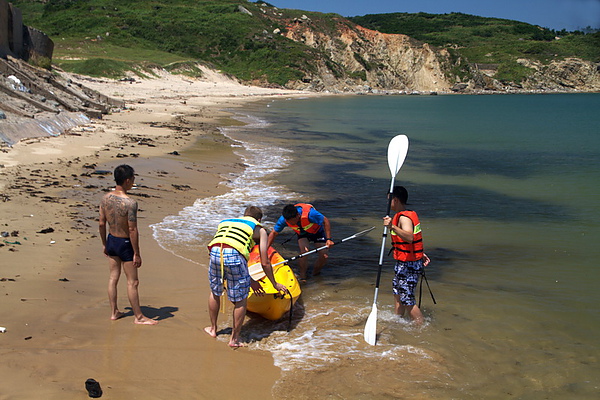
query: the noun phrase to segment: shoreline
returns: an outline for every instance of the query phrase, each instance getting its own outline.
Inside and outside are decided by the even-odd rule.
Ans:
[[[89,378],[95,378],[112,398],[166,398],[229,397],[269,398],[280,373],[270,353],[246,349],[233,351],[226,346],[228,334],[212,340],[202,329],[209,324],[205,301],[209,291],[205,275],[207,259],[187,261],[163,249],[152,237],[151,225],[191,204],[197,198],[218,195],[229,189],[221,184],[227,175],[237,173],[244,168],[234,154],[229,141],[215,127],[227,124],[229,114],[220,110],[275,96],[315,96],[309,93],[247,87],[223,78],[213,77],[198,82],[171,75],[140,83],[98,82],[92,88],[127,101],[128,109],[76,129],[60,137],[28,139],[1,154],[0,211],[3,215],[1,231],[9,234],[0,241],[3,264],[0,287],[4,300],[0,306],[0,326],[7,328],[0,338],[3,343],[1,372],[5,378],[1,393],[12,398],[80,398],[85,392],[84,381]],[[108,269],[97,233],[97,207],[104,190],[113,187],[112,168],[123,163],[132,164],[138,176],[137,188],[129,193],[139,202],[140,242],[143,264],[140,270],[140,301],[144,313],[161,321],[157,326],[136,326],[131,316],[110,322],[107,294]],[[119,305],[124,312],[128,306],[124,276],[119,283]],[[186,150],[194,147],[206,150],[201,161],[186,158]],[[228,326],[231,309],[220,317],[220,329]],[[225,373],[238,384],[222,384]]]

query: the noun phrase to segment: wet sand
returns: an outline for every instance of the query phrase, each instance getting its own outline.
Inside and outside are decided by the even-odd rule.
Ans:
[[[85,382],[89,377],[99,381],[106,398],[118,399],[213,398],[272,398],[273,386],[281,374],[269,353],[245,348],[232,351],[227,345],[227,328],[231,326],[231,306],[220,317],[219,327],[224,333],[215,340],[204,333],[203,328],[208,325],[206,259],[187,261],[162,249],[152,237],[151,225],[193,203],[196,198],[220,194],[228,189],[221,182],[244,168],[231,150],[230,143],[214,126],[227,123],[228,114],[219,110],[271,96],[307,96],[298,92],[243,86],[206,70],[206,78],[199,80],[167,75],[151,80],[131,83],[72,78],[107,95],[126,100],[127,108],[56,138],[30,139],[0,153],[0,229],[5,234],[0,240],[0,297],[0,326],[7,329],[0,336],[0,398],[21,399],[78,399],[86,397]],[[157,326],[135,326],[126,295],[126,280],[124,275],[119,283],[119,307],[128,314],[116,321],[111,321],[107,295],[108,261],[103,255],[97,225],[97,206],[102,195],[115,185],[110,171],[123,162],[132,165],[137,172],[136,187],[130,193],[139,203],[140,246],[143,264],[140,270],[140,302],[145,315],[160,320]],[[203,149],[201,159],[186,155],[186,149]]]

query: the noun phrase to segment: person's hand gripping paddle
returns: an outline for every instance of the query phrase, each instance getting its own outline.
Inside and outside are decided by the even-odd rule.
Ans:
[[[404,162],[408,151],[409,143],[407,136],[403,135],[398,135],[391,140],[388,146],[388,164],[391,175],[391,181],[388,199],[386,216],[390,214],[391,208],[392,195],[394,186],[395,178]],[[384,255],[387,233],[387,226],[384,227],[377,276],[372,310],[367,320],[364,331],[364,340],[371,345],[375,345],[377,337],[377,300]]]

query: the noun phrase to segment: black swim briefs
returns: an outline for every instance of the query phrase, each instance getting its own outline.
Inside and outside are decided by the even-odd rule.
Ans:
[[[306,232],[302,232],[302,233],[298,235],[298,239],[305,238],[307,238],[310,242],[315,243],[324,243],[328,240],[325,238],[325,234],[324,230],[321,230],[315,234],[311,234]]]

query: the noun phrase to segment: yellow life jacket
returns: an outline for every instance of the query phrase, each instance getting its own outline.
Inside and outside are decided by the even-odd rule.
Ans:
[[[218,226],[217,231],[214,237],[208,245],[209,248],[215,245],[221,244],[229,246],[235,249],[248,260],[252,248],[255,244],[253,238],[254,230],[256,226],[262,226],[257,220],[252,217],[240,217],[242,218],[227,219],[223,220]]]

